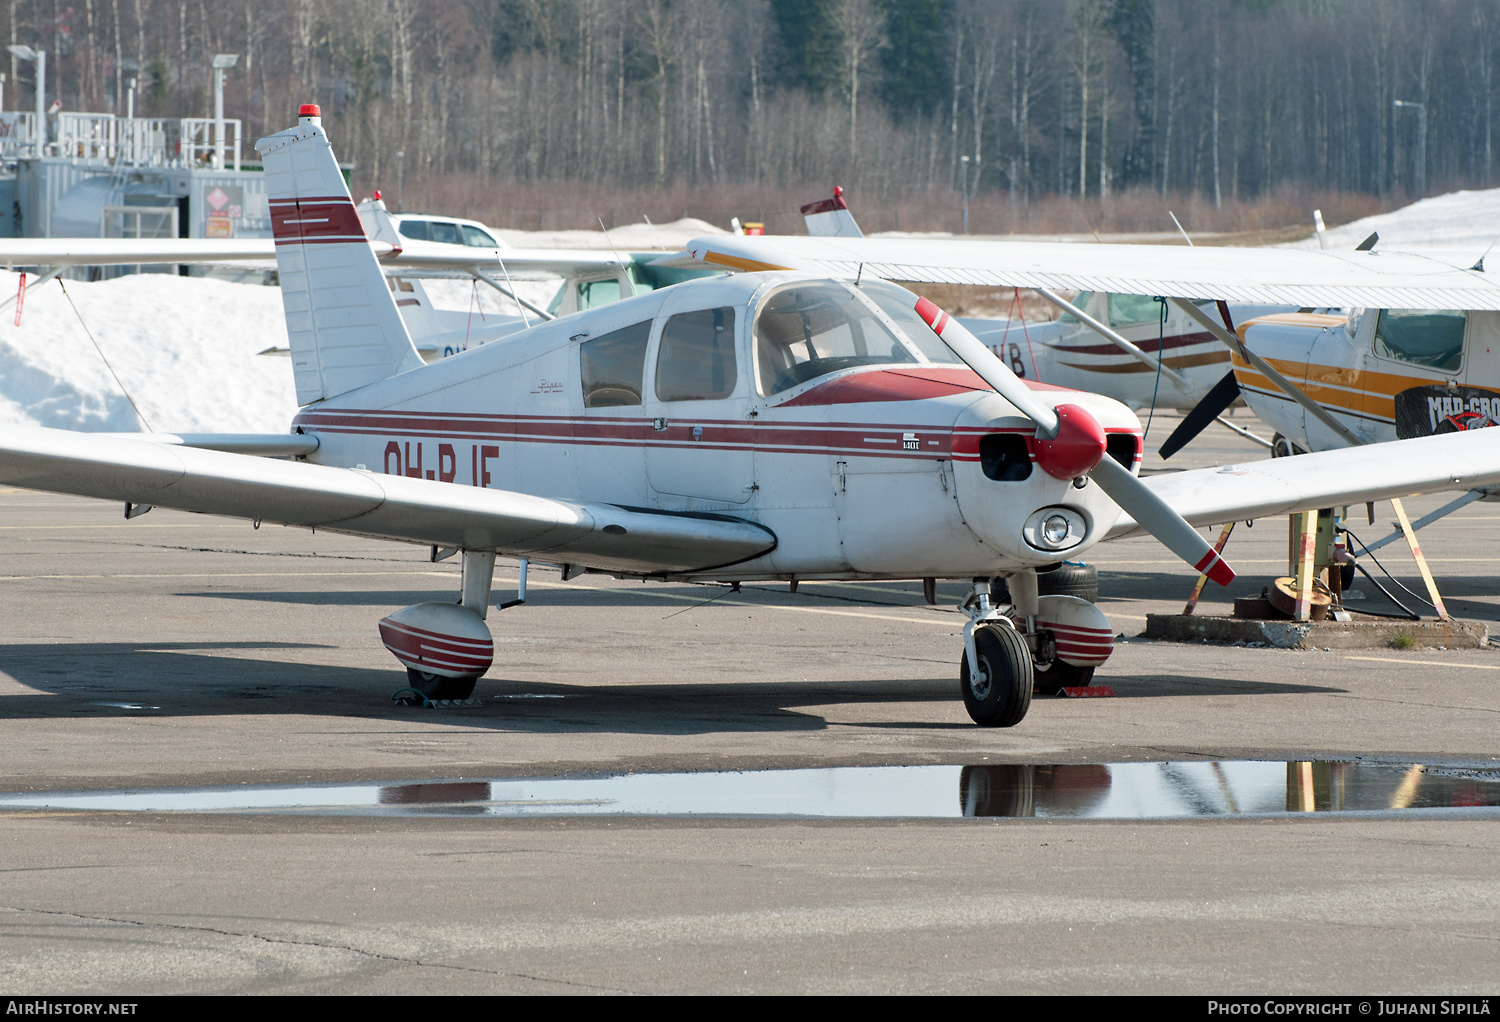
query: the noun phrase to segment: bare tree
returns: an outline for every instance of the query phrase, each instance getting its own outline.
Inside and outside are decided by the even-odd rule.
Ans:
[[[1079,107],[1079,159],[1078,193],[1081,198],[1086,194],[1090,89],[1094,78],[1099,72],[1105,40],[1105,24],[1108,14],[1107,0],[1077,0],[1071,24],[1073,38],[1069,53],[1070,62],[1078,81]]]
[[[867,63],[871,54],[882,43],[884,32],[884,18],[875,0],[835,0],[832,12],[833,23],[840,36],[840,53],[843,65],[844,89],[849,112],[848,141],[850,160],[858,165],[858,105],[861,86],[860,77],[862,67]]]

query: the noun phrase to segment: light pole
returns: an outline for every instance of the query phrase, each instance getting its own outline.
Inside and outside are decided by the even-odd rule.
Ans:
[[[1410,101],[1393,100],[1393,107],[1400,108],[1416,108],[1419,116],[1419,136],[1416,163],[1416,181],[1418,197],[1425,197],[1425,160],[1426,138],[1426,113],[1424,104]]]
[[[224,72],[235,67],[239,58],[239,54],[216,54],[211,61],[211,66],[214,71],[214,100],[215,134],[214,165],[216,169],[223,169],[225,154],[225,124],[223,102]]]
[[[46,52],[23,44],[8,45],[9,52],[18,59],[24,61],[34,61],[36,65],[35,111],[34,141],[37,159],[43,156],[47,138],[47,127],[45,101],[46,67]]]
[[[964,235],[969,233],[969,205],[968,182],[968,171],[970,160],[970,156],[964,155],[960,157],[961,165],[962,195],[962,227]]]

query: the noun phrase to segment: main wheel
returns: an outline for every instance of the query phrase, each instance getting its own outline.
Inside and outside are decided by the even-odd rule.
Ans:
[[[430,699],[437,700],[462,700],[470,697],[477,683],[477,677],[453,678],[422,671],[409,667],[407,671],[410,686]]]
[[[967,650],[962,660],[960,673],[961,693],[968,713],[977,724],[987,727],[1009,727],[1019,723],[1028,712],[1034,682],[1032,658],[1024,640],[1014,629],[1006,625],[978,627],[974,634],[975,646],[986,676],[982,682],[976,679],[970,669]]]
[[[1095,666],[1083,667],[1070,664],[1055,658],[1051,663],[1034,665],[1034,691],[1039,694],[1052,695],[1059,694],[1064,688],[1077,687],[1085,687],[1091,684],[1095,671]]]

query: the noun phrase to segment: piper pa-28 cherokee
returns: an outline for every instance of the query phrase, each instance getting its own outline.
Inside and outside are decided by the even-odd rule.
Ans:
[[[817,273],[770,271],[691,281],[536,326],[509,339],[424,366],[405,330],[317,117],[303,116],[295,128],[261,140],[300,410],[289,436],[128,437],[16,428],[0,432],[0,482],[127,503],[127,515],[153,505],[461,550],[462,590],[455,603],[419,603],[382,619],[379,632],[416,687],[435,697],[464,698],[493,662],[493,641],[485,621],[497,553],[561,565],[565,579],[589,571],[669,581],[971,578],[959,679],[969,715],[982,726],[1013,726],[1025,716],[1034,690],[1079,683],[1111,655],[1113,630],[1104,614],[1084,599],[1038,593],[1037,568],[1080,554],[1105,539],[1147,530],[1194,568],[1225,584],[1234,573],[1194,527],[1396,495],[1500,482],[1500,431],[1419,438],[1390,449],[1335,452],[1137,480],[1142,434],[1135,413],[1109,398],[1023,382],[941,309],[869,271],[849,281]],[[990,578],[1008,578],[1009,604],[990,603]]]

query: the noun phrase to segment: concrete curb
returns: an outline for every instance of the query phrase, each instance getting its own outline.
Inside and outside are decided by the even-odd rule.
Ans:
[[[1254,620],[1215,616],[1147,614],[1145,637],[1175,641],[1200,641],[1254,643],[1277,648],[1364,649],[1393,648],[1393,641],[1404,635],[1410,640],[1410,647],[1482,648],[1488,645],[1488,626],[1482,622],[1462,621],[1405,621],[1301,622],[1286,620]]]

